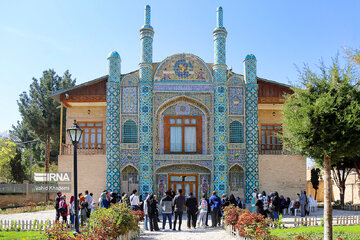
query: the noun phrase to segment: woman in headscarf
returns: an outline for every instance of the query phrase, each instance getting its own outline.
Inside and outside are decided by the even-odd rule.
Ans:
[[[63,223],[67,223],[68,207],[68,205],[66,203],[66,196],[64,195],[63,194],[60,198],[59,209],[61,217],[62,215]]]
[[[71,196],[69,204],[69,209],[70,219],[71,225],[74,225],[74,221],[75,209],[74,200],[74,196]]]
[[[79,200],[80,204],[79,203],[80,212],[81,222],[81,226],[82,226],[87,222],[88,216],[88,204],[85,200],[84,196],[81,196]]]
[[[229,199],[230,204],[235,205],[233,206],[237,206],[237,202],[233,194],[230,194]]]

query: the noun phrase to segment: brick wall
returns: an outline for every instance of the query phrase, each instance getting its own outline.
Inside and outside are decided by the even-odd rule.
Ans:
[[[84,193],[85,189],[93,193],[96,204],[100,194],[106,187],[105,181],[106,179],[106,155],[78,155],[78,193]],[[58,172],[73,172],[73,155],[60,155],[58,163]],[[73,176],[72,179],[71,186],[72,192],[70,193],[63,193],[68,196],[73,195]]]
[[[260,191],[265,191],[268,195],[272,192],[277,191],[280,195],[284,195],[284,197],[288,197],[292,200],[297,198],[297,193],[301,193],[299,192],[306,189],[306,158],[300,156],[292,155],[259,155],[259,177]]]
[[[46,202],[46,194],[44,193],[27,193],[29,194],[13,195],[0,195],[0,208],[4,208],[12,206],[23,206],[25,202],[36,202],[34,203],[42,202]],[[53,200],[55,199],[56,195],[55,193],[51,194],[50,195],[50,199]]]

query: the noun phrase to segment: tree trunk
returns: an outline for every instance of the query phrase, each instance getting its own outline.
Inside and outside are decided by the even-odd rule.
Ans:
[[[332,234],[332,215],[331,196],[331,160],[328,156],[324,156],[324,240],[331,240],[333,239]]]
[[[49,173],[49,169],[50,153],[50,135],[47,135],[45,141],[45,172],[48,173]],[[47,190],[46,195],[46,202],[48,202],[49,198],[49,193]],[[48,181],[46,181],[46,185],[48,185]]]
[[[316,200],[317,194],[317,189],[315,189],[315,193],[314,200]]]

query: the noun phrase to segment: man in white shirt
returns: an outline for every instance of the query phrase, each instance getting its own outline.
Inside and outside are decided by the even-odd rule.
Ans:
[[[84,195],[85,200],[88,204],[88,208],[91,213],[91,211],[92,206],[91,205],[93,201],[93,199],[89,193],[87,189],[85,192],[85,197]]]
[[[139,196],[136,195],[137,191],[138,190],[133,190],[132,195],[130,197],[130,201],[131,209],[137,211],[135,210],[139,210]]]

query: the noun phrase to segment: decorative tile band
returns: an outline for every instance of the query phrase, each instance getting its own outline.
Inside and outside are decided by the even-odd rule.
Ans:
[[[164,91],[184,91],[209,92],[213,92],[213,86],[211,85],[156,85],[158,84],[154,85],[154,90],[155,92]]]

